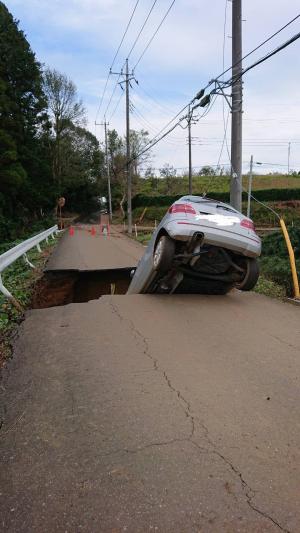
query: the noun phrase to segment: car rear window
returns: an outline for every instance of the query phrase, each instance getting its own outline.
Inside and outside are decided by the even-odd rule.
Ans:
[[[185,197],[181,199],[184,201],[191,202],[199,204],[214,204],[216,208],[221,209],[234,213],[239,213],[235,209],[225,204],[219,203],[216,200],[208,198],[192,197]]]

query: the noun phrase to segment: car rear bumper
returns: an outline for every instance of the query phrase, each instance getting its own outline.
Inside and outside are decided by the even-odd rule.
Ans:
[[[258,257],[261,252],[261,242],[258,236],[249,232],[250,236],[245,236],[237,233],[229,229],[221,229],[201,224],[197,222],[193,223],[182,220],[183,221],[170,222],[165,227],[170,237],[176,240],[186,241],[190,239],[195,232],[202,232],[204,235],[204,243],[225,248],[250,257]]]

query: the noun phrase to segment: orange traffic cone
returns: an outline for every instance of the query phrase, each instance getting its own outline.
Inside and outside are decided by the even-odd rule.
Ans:
[[[94,225],[91,230],[91,235],[94,236],[96,235],[96,231]]]
[[[74,236],[74,229],[71,225],[69,229],[69,234],[70,236]]]

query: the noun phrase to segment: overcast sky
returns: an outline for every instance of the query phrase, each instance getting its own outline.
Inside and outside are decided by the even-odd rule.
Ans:
[[[225,11],[227,19],[225,33],[225,67],[231,65],[231,2],[223,0],[176,0],[167,18],[135,71],[139,85],[133,82],[131,97],[132,104],[131,127],[135,129],[146,129],[153,136],[211,79],[222,72]],[[89,129],[95,134],[94,124],[109,68],[137,0],[6,0],[6,5],[16,19],[20,19],[20,27],[25,33],[39,61],[66,74],[75,82],[88,113]],[[290,141],[290,168],[300,170],[300,39],[264,64],[254,69],[244,77],[243,168],[247,172],[251,153],[255,160],[267,163],[259,169],[287,171],[288,145]],[[299,13],[299,0],[243,0],[243,56]],[[220,157],[224,134],[223,111],[223,98],[219,96],[208,115],[193,126],[193,164],[196,168],[205,164],[216,165],[219,161],[226,165],[230,161],[225,147]],[[152,166],[159,168],[166,162],[180,169],[187,166],[186,130],[179,128],[152,150]],[[105,111],[111,127],[115,127],[123,135],[125,128],[125,99],[119,85],[106,111],[117,77],[111,75],[97,120],[102,121]],[[154,0],[140,0],[129,30],[114,64],[114,71],[119,72]],[[150,38],[170,5],[172,0],[158,0],[130,58],[130,67],[134,66]],[[245,61],[245,67],[299,31],[300,18]],[[97,138],[103,140],[103,129],[96,127]],[[228,108],[225,101],[224,115],[227,120]],[[230,143],[230,118],[227,137]],[[111,116],[119,100],[119,106]]]

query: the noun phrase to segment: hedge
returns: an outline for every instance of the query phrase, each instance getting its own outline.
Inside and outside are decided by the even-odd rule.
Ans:
[[[253,191],[254,197],[261,201],[277,201],[300,200],[300,187],[295,189],[266,189]],[[167,195],[149,196],[138,194],[132,200],[132,207],[135,208],[139,207],[162,206],[168,206],[183,196],[182,194],[178,195]],[[213,192],[209,194],[209,198],[229,203],[230,199],[230,192]],[[247,200],[247,193],[243,191],[243,201]],[[195,193],[193,194],[201,196],[201,193]]]

